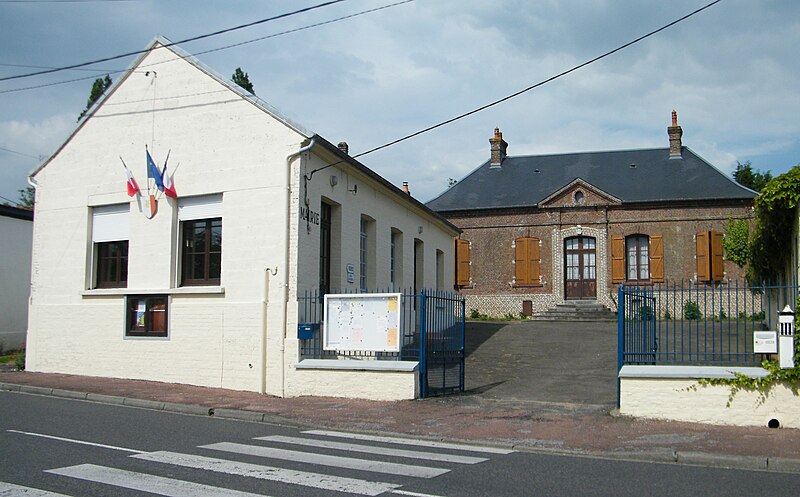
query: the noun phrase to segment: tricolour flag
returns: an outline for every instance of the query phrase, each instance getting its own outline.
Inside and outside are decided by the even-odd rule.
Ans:
[[[148,173],[147,174],[148,178],[152,178],[153,179],[158,190],[163,192],[164,190],[161,173],[155,164],[148,150],[146,150],[147,168]]]
[[[138,185],[135,180],[132,174],[125,164],[121,157],[120,158],[122,162],[125,172],[126,178],[127,192],[130,197],[141,193]]]
[[[167,196],[177,200],[177,195],[172,177],[168,173],[166,161],[161,175],[164,192]]]

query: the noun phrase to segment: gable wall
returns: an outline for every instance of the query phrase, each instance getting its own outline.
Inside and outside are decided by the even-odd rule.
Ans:
[[[28,360],[29,370],[166,381],[249,390],[262,390],[265,350],[264,302],[282,298],[282,290],[275,285],[267,291],[265,268],[283,264],[286,187],[286,155],[300,148],[303,137],[190,64],[179,60],[153,65],[176,57],[170,51],[158,50],[147,55],[139,69],[128,76],[50,162],[34,176],[38,182]],[[126,195],[121,155],[146,195],[145,143],[160,167],[171,149],[169,161],[179,198],[222,193],[223,201],[222,286],[204,291],[186,293],[179,287],[177,269],[179,227],[176,202],[162,195],[156,217],[147,220],[136,201]],[[130,203],[128,289],[114,291],[92,290],[92,264],[91,221],[93,206]],[[170,294],[169,339],[124,338],[125,294]],[[157,71],[155,82],[143,73],[151,68]]]

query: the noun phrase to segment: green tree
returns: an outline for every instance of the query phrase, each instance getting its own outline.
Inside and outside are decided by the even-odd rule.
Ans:
[[[737,166],[732,175],[734,180],[741,185],[749,188],[755,191],[760,192],[769,181],[773,179],[771,172],[768,170],[763,173],[759,170],[754,170],[750,161],[748,161],[743,164],[737,161]]]
[[[255,95],[254,89],[252,83],[250,82],[248,73],[242,71],[241,67],[237,67],[231,79],[235,83],[247,91]]]
[[[79,116],[78,121],[80,121],[92,106],[105,92],[111,85],[112,81],[109,75],[107,75],[103,78],[97,78],[94,82],[85,108]]]
[[[35,189],[31,186],[27,186],[26,188],[18,190],[19,194],[19,199],[18,204],[22,207],[33,208],[35,199]]]
[[[747,220],[743,219],[729,219],[725,231],[725,235],[722,241],[723,248],[725,249],[726,258],[736,264],[740,267],[744,267],[748,264],[750,256],[750,243],[749,224]]]

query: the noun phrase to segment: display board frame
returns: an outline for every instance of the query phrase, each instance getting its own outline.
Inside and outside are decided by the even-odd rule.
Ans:
[[[402,293],[362,293],[360,294],[325,294],[324,301],[323,349],[327,351],[343,350],[352,351],[387,352],[400,352],[402,302]]]

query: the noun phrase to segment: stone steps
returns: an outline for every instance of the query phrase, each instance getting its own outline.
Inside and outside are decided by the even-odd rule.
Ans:
[[[532,320],[547,321],[570,321],[593,322],[599,321],[604,322],[613,322],[617,320],[616,314],[601,304],[594,301],[566,301],[550,309],[536,313],[531,318]]]

